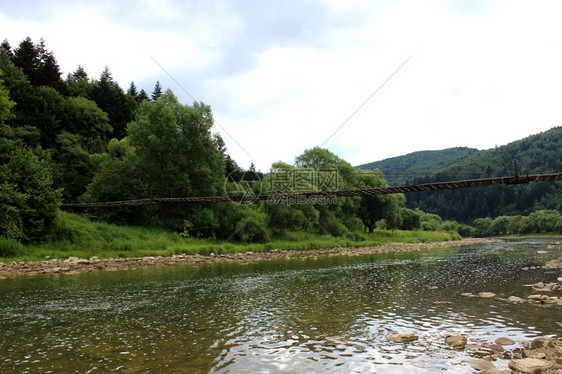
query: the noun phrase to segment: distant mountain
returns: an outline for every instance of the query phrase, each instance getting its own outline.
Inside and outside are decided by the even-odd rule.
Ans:
[[[426,175],[455,164],[479,152],[477,149],[464,147],[457,147],[442,150],[432,151],[420,151],[401,156],[394,157],[357,166],[357,168],[369,170],[378,168],[383,172],[387,181],[391,185],[404,185],[409,179]]]
[[[520,175],[562,172],[562,127],[556,127],[550,130],[493,149],[478,151],[468,148],[455,148],[451,150],[420,152],[367,164],[371,167],[377,167],[387,175],[387,181],[409,184],[429,183],[440,181],[505,176],[514,175],[513,160],[517,160]],[[451,219],[470,224],[475,218],[508,215],[527,214],[538,209],[553,209],[562,212],[562,182],[540,182],[514,186],[496,186],[414,193],[407,194],[407,207],[412,209],[419,208],[425,211],[438,214],[445,219]],[[439,168],[437,159],[442,151],[445,166]],[[459,157],[456,162],[447,162],[447,154],[450,158]],[[463,158],[463,151],[470,154]],[[419,172],[427,172],[421,176]]]

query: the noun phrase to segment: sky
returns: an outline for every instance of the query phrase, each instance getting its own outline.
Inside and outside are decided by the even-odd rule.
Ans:
[[[318,146],[325,147],[354,166],[422,150],[436,150],[459,146],[486,149],[503,144],[562,125],[562,2],[535,0],[368,1],[356,0],[314,1],[264,0],[196,1],[162,0],[124,1],[0,0],[0,39],[7,38],[14,48],[28,35],[37,43],[42,37],[59,62],[64,77],[81,63],[91,77],[98,77],[107,65],[115,79],[126,90],[131,82],[151,93],[156,81],[173,91],[183,103],[191,105],[194,99],[211,105],[216,123],[212,130],[221,134],[232,157],[244,168],[254,163],[259,170],[267,172],[275,161],[291,162],[305,150]]]

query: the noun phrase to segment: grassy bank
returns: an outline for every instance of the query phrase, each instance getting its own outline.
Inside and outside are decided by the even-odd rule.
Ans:
[[[50,258],[64,259],[73,256],[84,258],[95,256],[104,258],[155,256],[168,256],[176,254],[210,254],[231,253],[251,251],[256,252],[278,249],[316,249],[321,248],[366,246],[390,243],[410,243],[444,241],[460,239],[459,235],[446,232],[420,231],[397,231],[378,230],[370,234],[355,234],[351,237],[334,237],[330,235],[317,235],[309,233],[297,232],[286,233],[282,237],[266,243],[254,243],[222,242],[214,240],[193,238],[182,238],[179,234],[160,229],[119,226],[91,221],[79,215],[61,212],[59,218],[59,229],[57,235],[51,240],[45,243],[14,247],[10,257],[0,256],[0,260],[5,262],[20,261],[35,261]],[[3,243],[4,251],[10,243]]]

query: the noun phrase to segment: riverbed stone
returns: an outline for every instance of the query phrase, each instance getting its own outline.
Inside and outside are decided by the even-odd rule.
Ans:
[[[548,360],[539,359],[531,358],[523,358],[521,359],[516,359],[509,362],[508,367],[514,371],[524,373],[539,373],[553,367],[555,364],[555,362]]]
[[[515,341],[509,338],[505,337],[500,337],[495,340],[495,343],[503,346],[504,345],[511,345],[515,344]]]
[[[525,303],[528,302],[524,299],[516,296],[510,296],[508,299],[509,302],[518,303]]]
[[[533,285],[533,290],[536,292],[550,292],[555,291],[560,289],[559,285],[556,283],[551,283],[545,284],[543,283],[541,287],[539,287],[535,285]]]
[[[481,292],[477,295],[482,298],[486,298],[490,299],[496,297],[496,294],[495,294],[491,292]]]
[[[531,343],[531,347],[532,349],[545,348],[552,347],[553,345],[550,338],[546,337],[536,337]]]
[[[503,372],[494,367],[489,369],[488,369],[481,372],[481,374],[503,374]],[[511,371],[507,371],[510,373],[511,373]]]
[[[418,336],[415,335],[411,333],[395,333],[397,334],[392,334],[387,337],[387,339],[398,343],[405,343],[413,341],[418,339]]]
[[[468,363],[476,370],[481,371],[483,371],[488,370],[494,368],[495,368],[492,362],[489,361],[484,359],[478,359],[480,360],[475,360]]]
[[[467,340],[466,336],[460,335],[456,335],[452,336],[448,336],[444,339],[446,344],[451,346],[454,348],[464,348],[467,342]]]
[[[552,260],[546,263],[543,267],[545,269],[557,269],[562,268],[562,258],[558,259]]]

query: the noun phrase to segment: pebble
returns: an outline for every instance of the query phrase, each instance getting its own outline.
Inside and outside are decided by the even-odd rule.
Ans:
[[[515,341],[509,338],[505,337],[500,337],[495,340],[495,343],[499,345],[511,345],[515,344]]]
[[[478,295],[479,297],[484,298],[488,298],[490,299],[496,297],[496,294],[495,294],[491,292],[480,292]]]
[[[481,371],[489,370],[490,369],[495,368],[493,364],[489,361],[484,359],[479,359],[468,363],[475,369]]]
[[[393,341],[399,343],[404,343],[413,341],[418,339],[419,338],[415,335],[411,333],[395,333],[397,334],[392,334],[387,337],[388,340]]]
[[[467,342],[467,340],[466,336],[458,335],[454,336],[448,336],[444,339],[446,344],[451,346],[454,348],[464,348]]]
[[[526,300],[516,296],[510,296],[508,299],[508,301],[515,303],[525,303],[526,301]]]

